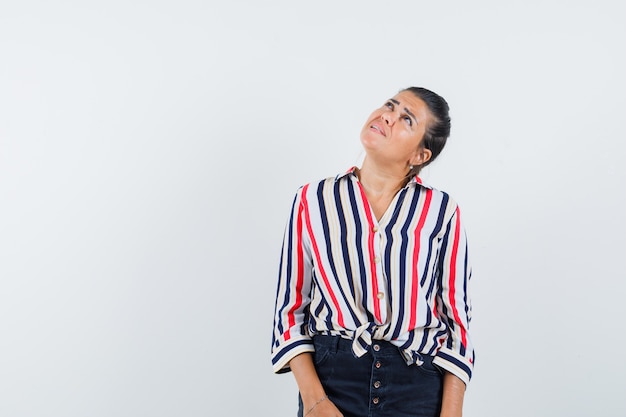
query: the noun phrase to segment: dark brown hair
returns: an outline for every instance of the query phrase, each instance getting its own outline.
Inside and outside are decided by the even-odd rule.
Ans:
[[[407,91],[412,93],[426,104],[432,116],[432,121],[427,127],[422,142],[422,146],[426,149],[430,150],[432,154],[430,159],[423,164],[413,167],[408,176],[411,177],[418,174],[422,168],[426,166],[436,159],[443,149],[450,134],[451,126],[451,120],[449,114],[449,106],[445,99],[437,94],[427,89],[420,87],[407,87],[400,92]]]

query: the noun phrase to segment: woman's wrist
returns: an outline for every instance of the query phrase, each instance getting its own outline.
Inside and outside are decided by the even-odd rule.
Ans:
[[[301,398],[304,405],[309,407],[318,402],[321,402],[323,398],[327,397],[326,393],[320,385],[320,389],[309,390],[305,392],[300,391]]]
[[[328,395],[325,395],[318,400],[310,407],[307,409],[306,410],[303,416],[305,417],[315,409],[319,404],[328,399]]]
[[[446,371],[444,375],[442,406],[440,417],[462,417],[463,402],[466,387],[464,382],[454,375]]]
[[[290,360],[290,367],[296,379],[301,398],[306,410],[326,395],[325,391],[318,377],[312,361],[312,357],[310,353],[303,353]]]

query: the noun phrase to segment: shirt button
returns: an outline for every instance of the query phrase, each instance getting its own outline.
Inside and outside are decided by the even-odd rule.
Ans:
[[[374,344],[373,347],[374,351],[378,352],[380,350],[380,346],[378,344]]]
[[[378,292],[377,294],[377,298],[380,300],[382,300],[384,297],[384,293],[382,292]]]
[[[374,226],[372,230],[374,231],[372,232],[378,232],[379,229],[378,226]]]
[[[374,397],[372,401],[374,404],[378,404],[379,403],[379,399],[378,397]]]
[[[379,361],[378,360],[375,364],[375,366],[378,370],[382,365],[380,361]]]
[[[381,386],[381,382],[379,381],[377,381],[373,383],[374,387],[375,388],[379,388]]]
[[[378,264],[380,261],[380,257],[376,256],[374,259],[374,262]]]

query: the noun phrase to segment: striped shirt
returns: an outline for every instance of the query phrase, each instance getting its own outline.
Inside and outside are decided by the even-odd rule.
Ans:
[[[408,364],[422,364],[422,355],[434,355],[434,363],[468,383],[473,370],[474,352],[468,333],[471,311],[468,288],[471,272],[467,250],[467,243],[457,204],[445,193],[426,185],[416,176],[397,193],[381,219],[377,221],[353,168],[346,173],[301,187],[297,191],[284,237],[280,264],[271,354],[274,373],[289,372],[288,362],[299,353],[315,351],[311,337],[316,334],[336,335],[352,340],[352,351],[358,358],[366,353],[374,340],[386,340],[397,346]]]

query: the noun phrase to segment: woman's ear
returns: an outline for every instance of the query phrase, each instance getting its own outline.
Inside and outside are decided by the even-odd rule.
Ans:
[[[420,150],[419,148],[416,153],[410,161],[410,165],[418,166],[423,165],[428,162],[431,158],[432,157],[432,153],[430,150],[420,146]]]

